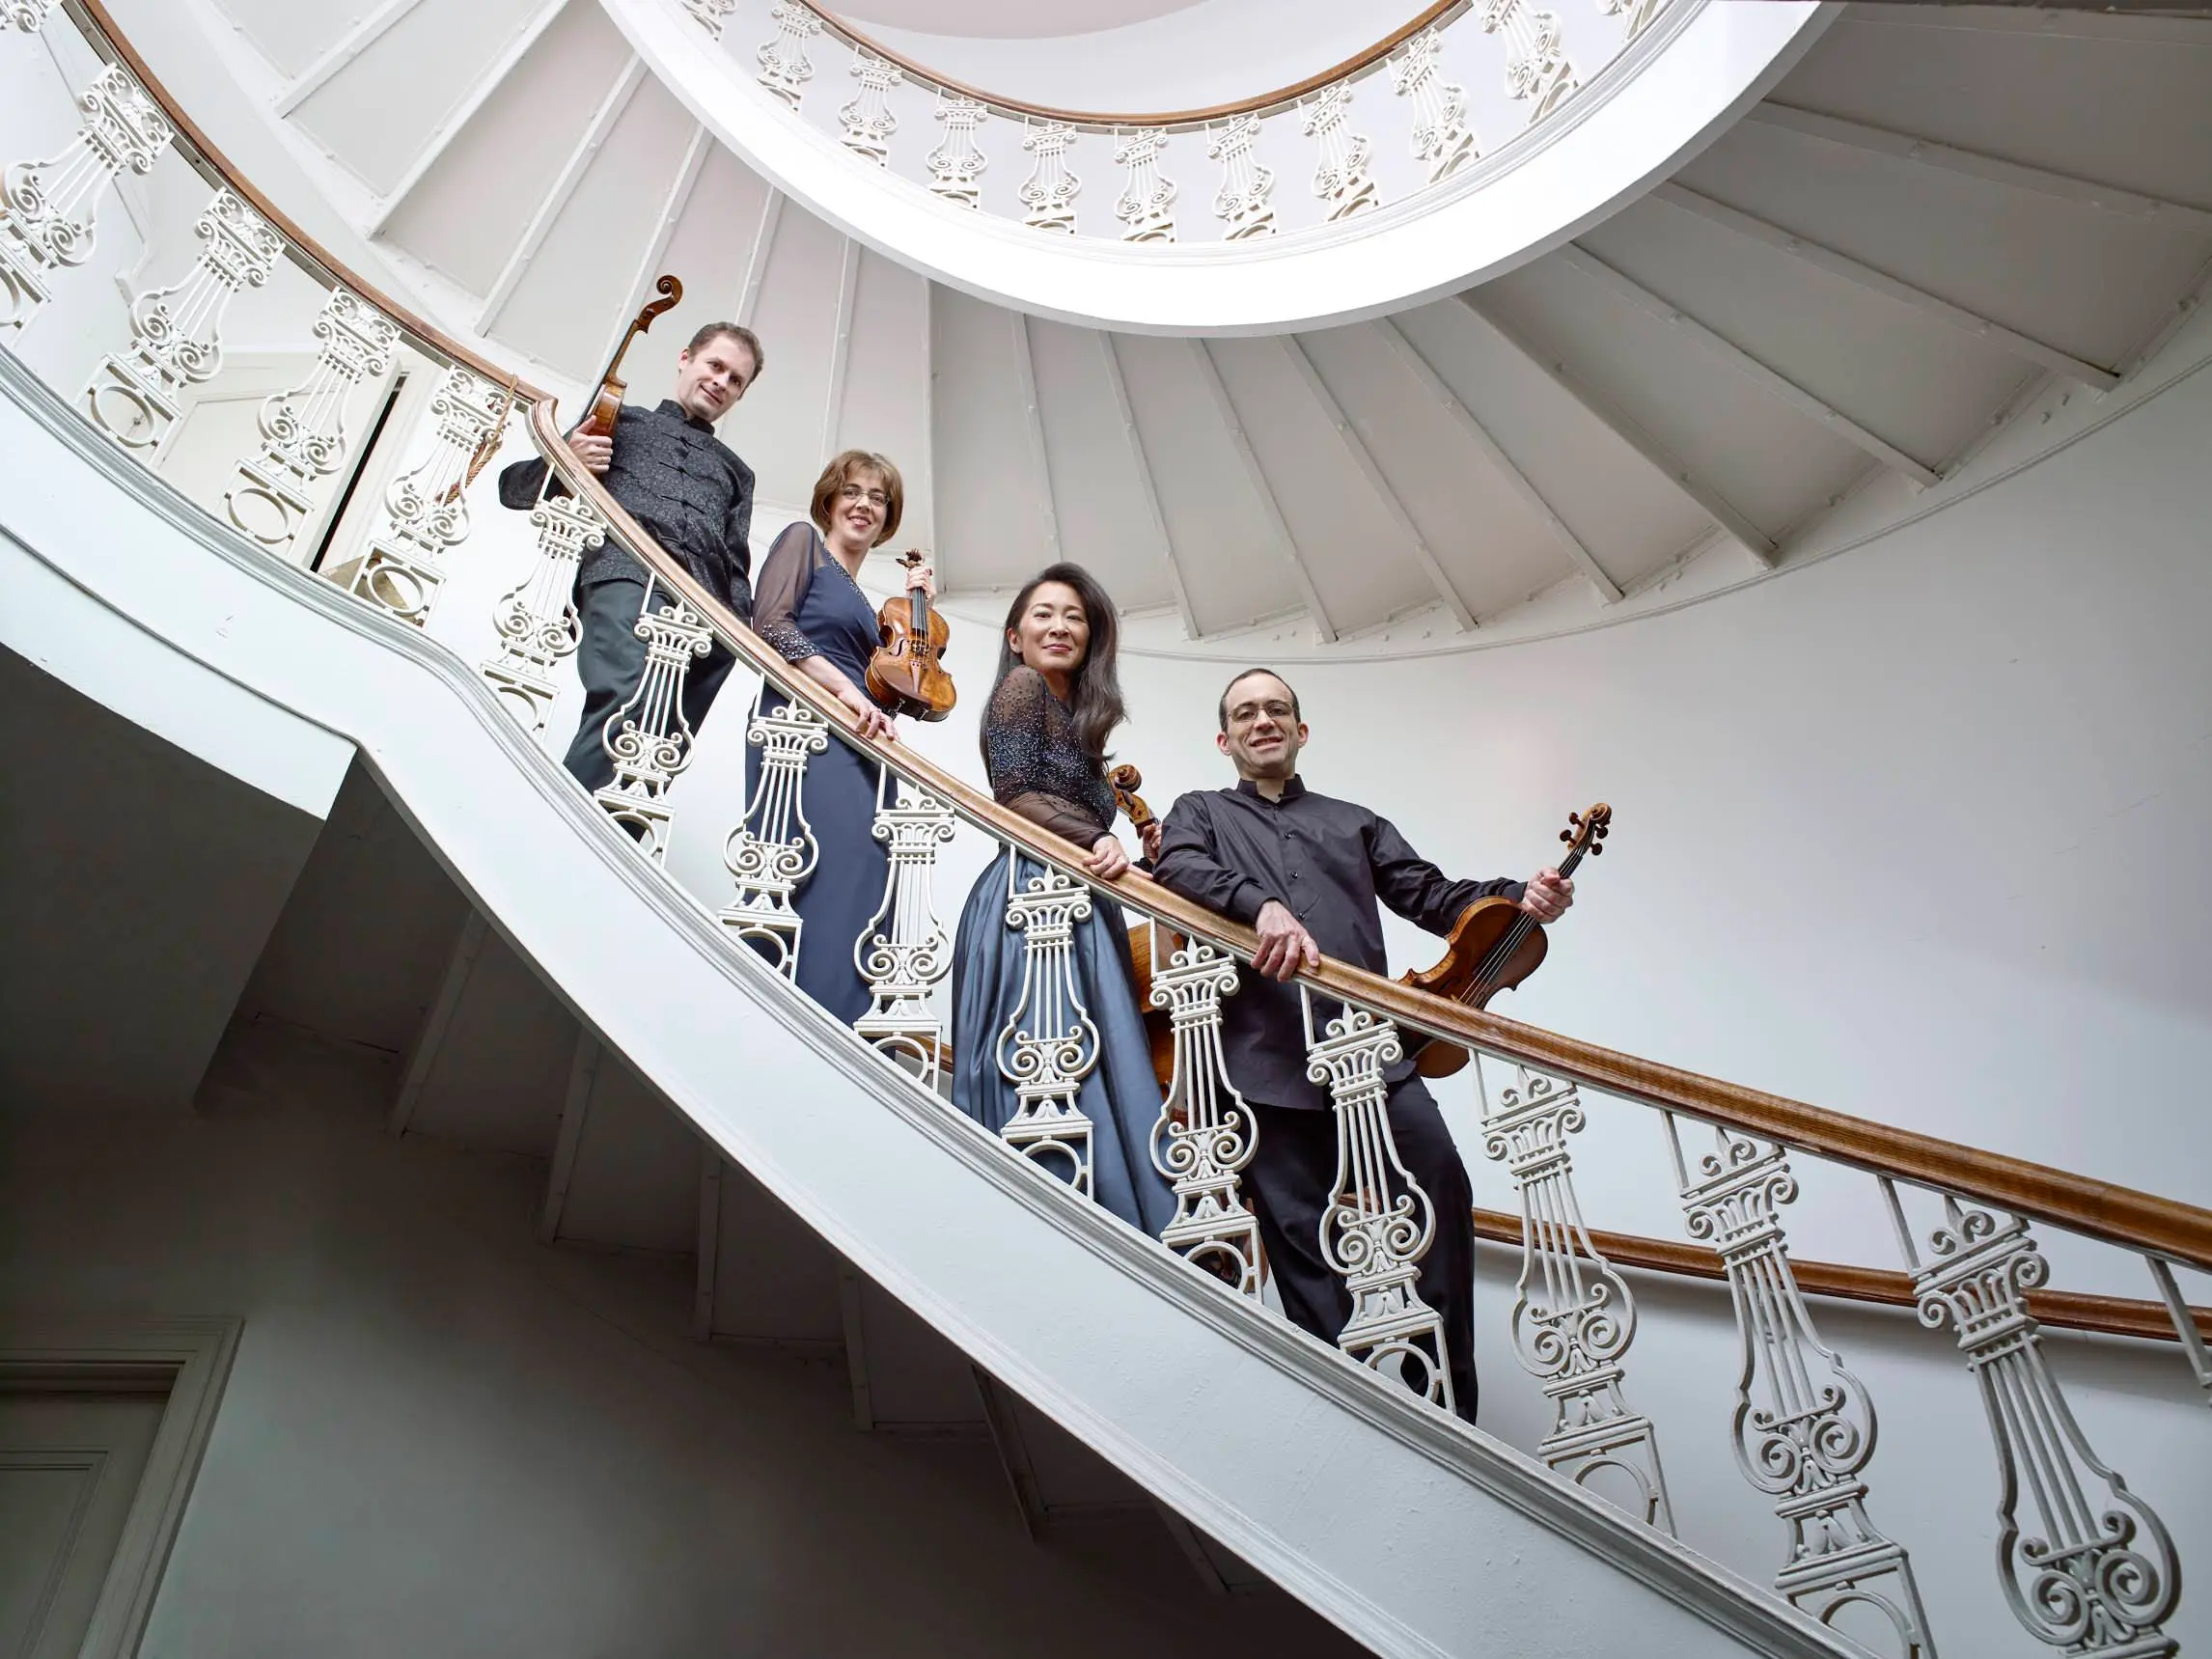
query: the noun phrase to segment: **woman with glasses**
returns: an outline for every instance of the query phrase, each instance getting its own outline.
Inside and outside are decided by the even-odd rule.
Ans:
[[[985,768],[997,801],[1071,843],[1091,874],[1111,881],[1130,868],[1128,855],[1113,832],[1115,798],[1103,769],[1107,741],[1126,712],[1117,675],[1117,619],[1111,600],[1088,573],[1073,564],[1055,564],[1022,588],[1006,617],[999,666],[980,733]],[[1098,1203],[1153,1237],[1175,1215],[1173,1191],[1151,1162],[1150,1140],[1163,1104],[1135,996],[1126,919],[1113,899],[1092,892],[1087,914],[1073,921],[1067,969],[1095,1037],[1079,1048],[1089,1066],[1073,1100],[1090,1123],[1090,1187]],[[1038,1023],[1023,933],[1007,920],[1011,898],[1047,871],[1032,858],[1008,848],[978,878],[961,917],[954,961],[954,1101],[987,1129],[1001,1132],[1019,1109],[1020,1032]],[[1038,1148],[1030,1155],[1065,1179],[1077,1174],[1071,1155]],[[1147,854],[1157,854],[1157,824],[1144,838]]]
[[[879,641],[876,608],[855,581],[867,553],[895,535],[903,512],[903,485],[897,467],[881,455],[850,449],[830,460],[814,488],[810,524],[792,524],[775,540],[756,583],[754,629],[791,665],[853,712],[864,734],[894,737],[893,718],[865,690],[868,664]],[[792,898],[801,920],[794,981],[834,1017],[850,1026],[871,1008],[871,992],[855,962],[855,943],[882,899],[889,850],[872,836],[879,770],[858,751],[834,739],[806,761],[800,805],[818,850],[813,871]],[[757,801],[762,755],[760,745],[747,744],[747,802]],[[935,594],[933,569],[924,563],[906,572],[906,587]],[[762,688],[762,714],[783,709],[788,700],[771,688]]]

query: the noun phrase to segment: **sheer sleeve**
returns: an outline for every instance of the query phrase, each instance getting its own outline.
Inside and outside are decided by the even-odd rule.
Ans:
[[[817,539],[811,524],[799,523],[788,527],[775,540],[760,571],[754,601],[753,628],[789,663],[819,654],[819,650],[795,623],[795,616],[805,598],[816,562]]]
[[[982,737],[986,769],[996,801],[1052,833],[1088,848],[1109,830],[1096,813],[1050,788],[1053,760],[1057,749],[1072,750],[1074,741],[1065,711],[1037,670],[1017,665],[993,692],[985,716]]]

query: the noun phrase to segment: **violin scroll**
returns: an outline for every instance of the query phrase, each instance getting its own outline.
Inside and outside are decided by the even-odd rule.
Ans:
[[[1600,856],[1604,850],[1602,843],[1610,829],[1612,810],[1607,803],[1597,802],[1581,814],[1570,812],[1568,817],[1569,829],[1561,831],[1560,840],[1569,844],[1570,852],[1585,853],[1592,857]]]
[[[1112,767],[1107,776],[1118,806],[1128,818],[1133,829],[1141,834],[1154,819],[1154,813],[1136,791],[1143,784],[1142,774],[1134,764],[1124,763]]]
[[[632,321],[609,362],[579,431],[612,437],[626,390],[626,383],[619,373],[629,345],[640,335],[648,331],[656,318],[680,303],[684,288],[677,276],[664,272],[653,285],[660,297],[648,301]]]

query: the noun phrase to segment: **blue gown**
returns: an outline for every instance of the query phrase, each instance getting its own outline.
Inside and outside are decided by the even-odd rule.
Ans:
[[[818,846],[816,868],[792,896],[801,923],[795,982],[835,1018],[849,1027],[871,1009],[871,993],[854,959],[856,942],[881,901],[888,871],[888,849],[872,838],[879,768],[833,733],[824,752],[809,756],[800,792],[804,813]],[[856,688],[865,689],[867,665],[879,641],[875,610],[809,525],[797,524],[781,534],[763,565],[756,597],[755,628],[790,662],[818,653],[841,670]],[[744,768],[749,801],[757,788],[762,751],[748,744]],[[763,691],[762,711],[781,709],[788,701],[769,688]]]
[[[1163,1105],[1134,991],[1125,918],[1114,900],[1093,893],[1090,917],[1074,923],[1071,954],[1077,992],[1100,1037],[1096,1064],[1078,1088],[1076,1105],[1092,1122],[1092,1189],[1097,1202],[1138,1230],[1156,1237],[1175,1212],[1172,1188],[1150,1161],[1150,1136]],[[979,876],[960,916],[953,975],[953,1098],[957,1107],[995,1134],[1019,1109],[1015,1090],[999,1068],[999,1038],[1022,999],[1024,938],[1007,924],[1009,860],[1022,886],[1045,867],[1008,848]],[[1098,763],[1075,745],[1068,712],[1034,671],[1018,667],[994,692],[984,725],[985,760],[996,798],[1088,848],[1111,821],[1113,799]],[[1037,1160],[1064,1179],[1070,1173],[1065,1158]]]

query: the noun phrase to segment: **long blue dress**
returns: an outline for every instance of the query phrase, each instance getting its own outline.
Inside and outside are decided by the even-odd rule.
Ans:
[[[819,847],[815,870],[792,896],[801,923],[795,982],[834,1017],[849,1026],[870,1009],[871,994],[854,960],[855,944],[881,900],[888,870],[888,849],[873,838],[878,767],[833,734],[823,752],[809,756],[801,791],[803,811]],[[856,687],[865,690],[867,665],[879,640],[875,610],[811,526],[789,526],[774,542],[757,584],[754,628],[790,663],[819,654],[840,669]],[[745,761],[748,800],[757,788],[762,751],[749,743]],[[763,691],[763,711],[779,709],[788,702],[780,693]]]
[[[1148,1147],[1163,1103],[1134,992],[1126,920],[1118,903],[1094,893],[1089,917],[1074,923],[1071,956],[1078,993],[1100,1037],[1097,1063],[1079,1087],[1075,1103],[1092,1123],[1092,1188],[1096,1201],[1133,1227],[1156,1237],[1175,1212],[1172,1189],[1152,1164]],[[982,873],[971,892],[959,922],[953,978],[953,1095],[955,1106],[995,1133],[1019,1110],[1016,1091],[999,1069],[999,1038],[1022,1001],[1024,936],[1007,925],[1009,859],[1021,886],[1046,868],[1008,848]],[[987,771],[997,800],[1088,849],[1111,823],[1115,804],[1099,763],[1075,743],[1070,713],[1036,671],[1019,666],[994,689],[982,729]],[[1071,1174],[1065,1159],[1037,1160],[1065,1179]]]

